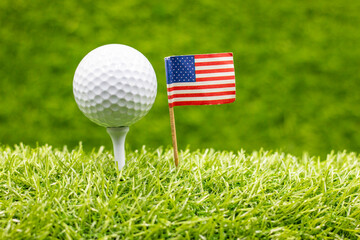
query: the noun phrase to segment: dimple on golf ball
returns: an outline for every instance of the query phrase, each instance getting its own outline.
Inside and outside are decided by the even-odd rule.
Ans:
[[[117,44],[109,44],[94,49],[83,58],[76,69],[73,81],[73,91],[77,105],[87,118],[103,127],[117,127],[128,126],[134,123],[146,115],[154,103],[157,91],[157,84],[155,72],[151,64],[145,56],[134,48],[125,45]]]

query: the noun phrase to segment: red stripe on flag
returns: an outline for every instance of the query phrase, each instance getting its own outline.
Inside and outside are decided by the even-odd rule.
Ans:
[[[169,107],[179,106],[192,105],[211,105],[222,104],[231,103],[235,101],[235,98],[231,98],[233,99],[214,100],[210,100],[192,101],[183,101],[179,102],[169,103]]]
[[[206,58],[221,57],[230,57],[234,55],[231,53],[216,53],[214,54],[204,54],[194,55],[195,60],[197,58]]]
[[[235,87],[235,83],[230,83],[228,84],[223,84],[209,85],[191,86],[178,86],[167,88],[167,91],[170,92],[177,90],[188,90],[203,89],[207,89],[222,88]]]
[[[222,61],[206,62],[195,62],[195,67],[198,66],[203,66],[218,65],[233,64],[233,60],[230,60],[226,61]]]
[[[168,99],[171,99],[185,97],[199,97],[216,96],[234,95],[237,93],[234,91],[226,91],[222,92],[218,92],[202,93],[190,93],[178,94],[174,94],[170,96],[168,96]]]
[[[209,81],[224,80],[235,80],[235,76],[219,76],[215,77],[203,77],[205,78],[196,77],[196,81],[199,82]]]
[[[234,68],[226,68],[222,69],[216,69],[200,70],[195,70],[195,74],[200,74],[211,73],[226,72],[234,72]]]

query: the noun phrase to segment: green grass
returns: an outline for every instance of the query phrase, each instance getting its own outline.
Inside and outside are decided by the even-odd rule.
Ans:
[[[160,148],[153,150],[145,149],[127,152],[127,165],[123,171],[118,172],[111,153],[102,147],[91,152],[84,151],[81,146],[74,150],[62,149],[55,149],[47,145],[34,148],[24,145],[18,145],[14,147],[0,146],[0,239],[49,239],[53,238],[68,239],[92,238],[101,239],[117,238],[152,239],[166,238],[181,239],[269,238],[282,239],[323,239],[346,238],[355,239],[360,237],[360,154],[344,152],[331,153],[324,159],[309,156],[305,154],[300,158],[278,152],[257,151],[249,153],[244,151],[234,152],[222,152],[209,149],[196,151],[185,150],[180,153],[182,163],[177,171],[173,166],[171,149]]]

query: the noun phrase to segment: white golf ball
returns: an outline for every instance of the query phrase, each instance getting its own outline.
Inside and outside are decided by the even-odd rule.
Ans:
[[[145,56],[134,48],[125,45],[117,44],[109,44],[97,48],[89,53],[82,59],[75,72],[73,83],[73,91],[76,102],[81,111],[92,121],[104,127],[115,127],[128,126],[134,123],[146,115],[154,103],[157,91],[157,82],[155,72],[151,64]]]

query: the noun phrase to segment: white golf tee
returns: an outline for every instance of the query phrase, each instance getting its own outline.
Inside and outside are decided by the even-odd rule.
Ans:
[[[107,132],[108,132],[111,138],[113,143],[114,155],[115,160],[118,164],[119,171],[124,167],[125,163],[125,140],[127,132],[129,131],[129,127],[125,126],[123,127],[111,127],[107,128]]]

